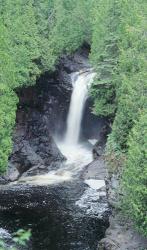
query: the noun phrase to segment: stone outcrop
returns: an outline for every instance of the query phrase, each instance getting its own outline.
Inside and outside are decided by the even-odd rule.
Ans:
[[[54,168],[57,162],[61,162],[66,159],[59,150],[54,140],[50,133],[48,126],[47,121],[39,112],[33,111],[30,117],[27,114],[21,124],[17,124],[16,128],[16,132],[14,138],[14,144],[13,151],[10,158],[10,164],[9,175],[12,181],[17,177],[17,171],[19,176],[24,173],[28,173],[30,175],[34,175],[48,172],[54,163]],[[12,166],[16,167],[16,170],[12,171]]]
[[[124,219],[120,213],[120,211],[117,211],[115,210],[110,218],[110,226],[106,231],[105,237],[100,241],[98,246],[98,250],[133,250],[146,249],[147,243],[147,239],[146,239],[135,231],[132,224],[129,220]]]
[[[16,125],[13,138],[13,150],[9,160],[7,175],[0,179],[0,183],[4,184],[8,181],[13,181],[17,179],[21,176],[27,176],[47,173],[50,170],[56,169],[62,162],[65,158],[58,148],[54,140],[53,135],[60,137],[62,137],[66,128],[66,121],[70,99],[72,88],[70,73],[77,71],[84,67],[87,68],[89,67],[87,60],[83,54],[78,52],[70,56],[62,56],[54,72],[52,73],[47,72],[38,79],[36,85],[26,88],[16,89],[19,100],[18,108],[16,118]]]
[[[121,170],[117,170],[117,171],[113,173],[108,172],[110,173],[107,175],[107,189],[108,201],[112,211],[112,214],[109,219],[110,226],[109,227],[106,231],[105,236],[99,243],[98,248],[98,250],[137,250],[141,249],[145,250],[147,245],[147,239],[146,239],[142,236],[134,229],[132,221],[127,218],[126,219],[122,213],[119,201],[120,201],[120,197],[123,195],[121,192],[120,188]]]
[[[110,211],[107,200],[105,180],[104,180],[106,173],[105,163],[100,155],[104,148],[102,136],[99,133],[99,127],[103,126],[105,121],[98,118],[91,119],[92,115],[89,107],[90,101],[87,104],[82,126],[86,125],[89,128],[83,133],[82,137],[87,139],[100,138],[98,145],[96,145],[97,154],[94,161],[90,164],[72,180],[64,180],[62,176],[62,169],[65,158],[60,151],[55,142],[54,136],[63,137],[66,127],[66,121],[71,93],[72,86],[69,74],[76,71],[83,69],[87,70],[89,66],[87,61],[81,51],[71,56],[62,56],[55,72],[51,73],[47,72],[37,80],[37,85],[26,88],[18,89],[19,102],[16,119],[16,126],[13,139],[14,145],[9,161],[8,175],[0,180],[1,187],[0,188],[0,221],[3,228],[7,225],[7,228],[12,230],[17,220],[17,227],[22,228],[23,223],[32,227],[33,237],[32,241],[33,245],[32,249],[38,250],[45,250],[49,247],[52,249],[85,249],[89,250],[96,249],[99,240],[104,237],[105,231],[109,224],[108,220]],[[57,169],[61,170],[61,178],[62,182],[49,183],[49,178],[45,183],[41,184],[41,178],[49,177],[55,174]],[[95,181],[102,182],[105,184],[100,188],[94,189],[88,184],[90,180]],[[87,121],[94,121],[95,127],[93,130],[93,123],[87,123]],[[37,178],[37,182],[25,181]],[[6,185],[7,180],[13,182]],[[49,172],[51,172],[47,175],[42,175]],[[47,241],[45,238],[47,234]]]
[[[13,181],[17,179],[21,176],[26,176],[42,174],[46,173],[50,170],[56,169],[62,162],[65,158],[60,151],[55,142],[54,137],[63,138],[66,128],[66,123],[70,99],[72,90],[72,86],[70,74],[77,71],[90,69],[89,68],[87,57],[88,50],[84,48],[69,56],[65,55],[61,57],[56,69],[53,73],[47,72],[42,75],[37,81],[36,85],[25,88],[17,89],[16,91],[19,98],[19,101],[16,118],[16,125],[13,138],[13,150],[10,156],[7,174],[1,182],[1,184],[9,181]],[[83,138],[98,137],[99,126],[103,126],[105,120],[100,118],[96,118],[91,112],[90,108],[91,104],[90,100],[88,100],[86,106],[84,117],[82,124]]]

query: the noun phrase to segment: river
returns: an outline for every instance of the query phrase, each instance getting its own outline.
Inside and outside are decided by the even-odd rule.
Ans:
[[[96,74],[90,69],[89,70],[77,72],[71,74],[73,89],[67,119],[67,129],[64,138],[60,141],[57,135],[55,139],[59,148],[67,160],[61,164],[60,168],[56,170],[50,171],[47,174],[21,178],[16,182],[11,184],[11,189],[12,197],[14,191],[17,202],[17,207],[8,212],[3,211],[2,226],[11,232],[20,227],[26,229],[31,228],[32,232],[32,238],[27,249],[38,250],[96,250],[98,242],[104,235],[105,230],[108,225],[108,217],[107,215],[109,210],[106,197],[106,190],[104,178],[90,174],[83,177],[83,172],[85,171],[85,167],[93,161],[92,154],[92,144],[88,141],[81,140],[81,124],[84,112],[85,104],[88,97],[88,91]],[[29,203],[25,201],[29,198]],[[96,170],[96,162],[94,167]]]

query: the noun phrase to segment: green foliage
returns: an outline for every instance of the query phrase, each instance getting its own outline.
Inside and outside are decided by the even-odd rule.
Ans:
[[[37,38],[38,40],[37,32],[38,32],[36,24],[35,16],[33,6],[33,0],[29,1],[20,1],[22,0],[12,1],[6,0],[3,4],[1,11],[2,19],[3,23],[7,28],[11,42],[10,52],[11,56],[14,60],[14,63],[16,67],[17,79],[17,84],[19,85],[32,83],[36,81],[36,76],[40,73],[37,66],[34,62],[38,57],[39,55],[38,47],[38,43]]]
[[[5,248],[5,244],[3,240],[1,238],[0,241],[0,250],[4,250]]]
[[[47,71],[53,70],[58,59],[62,53],[70,53],[77,49],[86,39],[86,41],[90,40],[91,30],[91,19],[90,6],[92,6],[93,1],[87,0],[86,1],[82,0],[80,2],[68,0],[69,1],[61,0],[40,0],[18,0],[14,1],[10,0],[0,0],[0,33],[1,37],[0,44],[0,172],[2,172],[6,169],[8,157],[11,151],[12,145],[12,132],[15,122],[15,113],[18,100],[15,94],[15,88],[35,84],[37,77],[44,72]]]
[[[11,137],[14,124],[15,124],[15,113],[16,109],[17,99],[16,95],[11,88],[15,86],[16,72],[13,60],[9,53],[10,51],[9,49],[11,45],[11,43],[8,32],[5,26],[1,23],[0,24],[0,34],[2,35],[0,41],[0,59],[1,57],[0,64],[0,172],[4,171],[7,164],[8,157],[11,151],[12,145]]]
[[[146,15],[147,11],[147,6],[145,0],[139,1],[109,0],[105,1],[99,1],[95,9],[94,29],[92,39],[91,60],[97,73],[97,78],[92,87],[91,94],[94,100],[94,106],[93,113],[109,117],[114,120],[112,126],[112,131],[108,139],[106,150],[106,157],[109,162],[110,168],[109,170],[114,172],[121,171],[125,164],[125,169],[122,175],[122,186],[124,194],[123,205],[124,203],[124,212],[128,214],[134,221],[136,226],[141,233],[147,236],[146,225],[147,227],[146,210],[146,200],[147,190],[146,186],[147,172],[147,161],[145,148],[147,148],[146,142],[147,118],[145,111],[147,107],[147,100],[146,96],[147,90],[147,62],[146,58],[147,54],[147,42],[146,35],[147,19]]]
[[[11,140],[13,128],[15,124],[15,117],[16,109],[17,97],[15,93],[11,90],[12,91],[1,92],[0,95],[0,170],[2,173],[5,169],[6,164],[7,166],[8,157],[11,152],[12,146],[12,140]]]
[[[16,75],[16,70],[14,65],[14,61],[10,54],[10,48],[12,45],[9,34],[8,30],[4,25],[0,18],[0,33],[1,37],[0,42],[0,89],[1,91],[10,88],[15,85]]]
[[[95,12],[96,17],[95,18],[94,29],[92,41],[91,60],[98,73],[97,79],[92,87],[91,93],[94,99],[94,113],[105,116],[115,117],[108,145],[110,150],[112,148],[116,148],[123,151],[126,147],[127,138],[136,118],[141,110],[147,106],[145,92],[146,94],[147,84],[145,80],[147,76],[146,70],[147,66],[146,56],[147,52],[146,27],[146,15],[147,9],[145,1],[126,1],[108,0],[106,1],[100,1]]]
[[[118,73],[119,81],[117,81],[116,89],[117,99],[117,111],[115,119],[113,124],[111,137],[114,142],[118,144],[121,149],[125,149],[126,147],[128,136],[131,129],[141,110],[147,107],[146,95],[147,85],[146,79],[147,77],[147,71],[146,73],[147,63],[146,59],[147,51],[147,41],[145,35],[146,30],[145,23],[145,14],[147,10],[146,6],[145,1],[142,1],[142,5],[138,0],[133,2],[126,2],[121,5],[122,11],[121,21],[119,27],[119,47],[120,53],[119,58]]]
[[[117,25],[116,25],[119,21],[119,10],[117,6],[118,5],[117,1],[105,0],[107,1],[99,1],[95,9],[94,29],[92,39],[92,43],[90,59],[94,67],[97,72],[97,78],[93,85],[91,90],[91,94],[94,100],[94,107],[93,112],[96,114],[106,116],[111,116],[114,114],[116,107],[115,80],[116,82],[115,75],[116,67],[118,59],[118,50],[117,41],[118,37],[117,32]]]
[[[128,143],[129,149],[127,155],[127,159],[124,170],[123,175],[122,183],[122,187],[124,195],[122,202],[124,211],[128,214],[130,218],[132,218],[134,222],[137,229],[147,237],[147,220],[146,209],[147,199],[146,201],[147,193],[147,188],[146,184],[147,178],[147,113],[142,112],[139,121],[135,125],[129,137]]]
[[[15,233],[14,234],[13,241],[18,244],[24,246],[25,246],[27,241],[30,239],[31,235],[31,231],[29,230],[25,231],[27,230],[20,229]]]
[[[20,229],[15,233],[14,234],[14,238],[13,236],[12,241],[18,245],[19,246],[25,246],[27,242],[27,240],[28,242],[31,236],[31,231],[29,230],[25,231],[27,230]],[[0,239],[0,250],[8,250],[9,248],[6,243],[5,243],[3,239]],[[11,247],[11,250],[17,250],[17,248],[15,247]]]

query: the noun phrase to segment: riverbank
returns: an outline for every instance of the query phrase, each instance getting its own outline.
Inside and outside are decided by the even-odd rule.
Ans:
[[[61,59],[61,66],[55,73],[50,75],[46,74],[38,82],[35,86],[18,90],[20,102],[18,107],[16,129],[14,135],[14,146],[10,161],[9,171],[6,177],[8,182],[0,187],[0,226],[11,234],[19,228],[32,229],[31,245],[28,249],[37,250],[45,250],[49,248],[52,250],[64,249],[65,250],[96,250],[98,241],[104,237],[108,222],[110,212],[107,200],[105,179],[105,169],[101,170],[102,159],[97,161],[92,162],[92,150],[93,146],[89,140],[101,138],[100,132],[105,125],[105,119],[95,117],[91,112],[90,100],[88,98],[88,88],[94,75],[82,56],[76,54],[71,60],[70,57]],[[80,88],[80,95],[74,95],[73,89]],[[74,121],[78,121],[78,125],[69,118],[73,116],[69,113],[74,110]],[[70,78],[73,71],[75,76],[71,85]],[[75,142],[73,135],[73,131],[78,131]],[[69,132],[66,126],[67,119],[69,124]],[[82,107],[79,109],[79,102]],[[17,169],[17,175],[14,174]],[[71,109],[68,108],[70,103]],[[81,95],[83,96],[82,102]]]
[[[106,188],[104,180],[106,173],[106,169],[101,169],[102,159],[101,160],[97,160],[91,163],[79,173],[77,177],[69,181],[69,180],[58,183],[57,182],[51,185],[35,185],[23,183],[12,185],[4,185],[1,189],[0,193],[1,207],[0,218],[1,216],[1,227],[8,230],[11,234],[17,228],[24,228],[26,229],[31,228],[32,232],[31,245],[29,249],[40,250],[45,250],[49,248],[53,250],[62,249],[95,250],[97,247],[98,241],[104,237],[106,228],[109,226],[108,222],[110,210],[107,201],[106,192]]]
[[[109,226],[106,231],[105,233],[105,237],[99,242],[98,246],[98,250],[146,250],[147,248],[147,239],[137,232],[134,227],[133,223],[129,218],[125,218],[124,214],[122,213],[119,201],[120,195],[124,195],[119,193],[120,174],[118,171],[117,174],[113,174],[108,171],[107,178],[106,180],[107,184],[107,194],[109,205],[111,209],[111,214],[109,218]],[[109,169],[109,167],[106,162],[105,162],[107,170]]]
[[[106,230],[105,237],[100,241],[98,246],[98,250],[145,250],[147,249],[147,239],[142,236],[134,230],[133,225],[132,223],[123,217],[119,210],[115,209],[114,208],[111,217],[110,215],[109,221],[110,225],[108,229]]]

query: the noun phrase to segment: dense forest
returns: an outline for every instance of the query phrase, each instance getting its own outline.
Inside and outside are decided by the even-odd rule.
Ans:
[[[147,235],[146,200],[147,190],[146,186],[147,174],[147,101],[146,97],[147,85],[147,29],[147,7],[146,0],[45,0],[0,0],[0,56],[1,60],[0,67],[0,172],[2,173],[6,171],[9,156],[12,149],[12,135],[15,124],[16,112],[18,100],[16,89],[25,86],[34,85],[38,77],[46,71],[54,71],[55,68],[61,55],[72,53],[86,42],[91,48],[89,59],[97,74],[90,91],[93,101],[93,107],[92,112],[99,116],[107,117],[111,123],[111,132],[108,138],[105,155],[109,168],[109,173],[120,172],[121,178],[121,189],[123,193],[123,198],[121,198],[121,206],[123,207],[124,213],[133,219],[135,226],[142,234]]]

